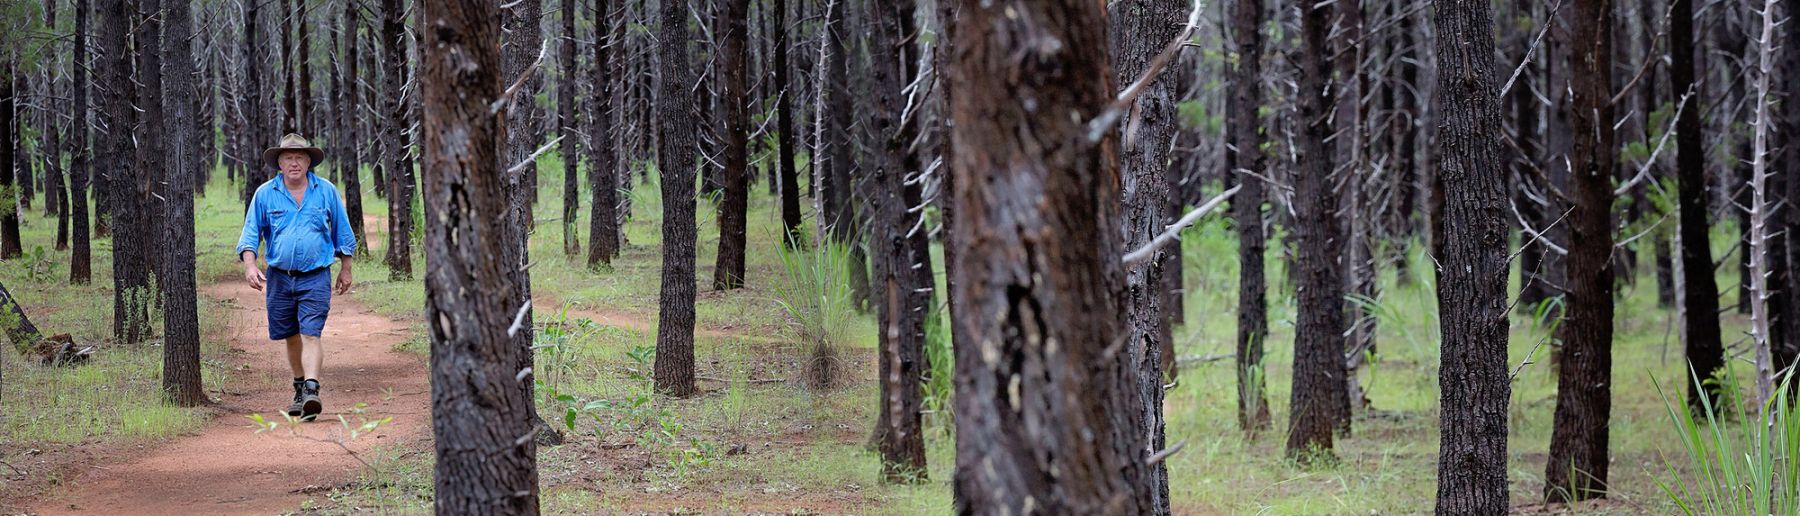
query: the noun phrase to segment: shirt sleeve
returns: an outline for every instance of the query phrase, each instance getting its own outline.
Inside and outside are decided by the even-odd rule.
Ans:
[[[254,197],[246,211],[245,221],[234,254],[241,260],[243,251],[256,253],[261,242],[261,226],[263,209],[260,202],[261,198],[260,195]]]
[[[332,235],[335,249],[335,255],[340,258],[353,256],[357,247],[356,237],[351,228],[341,196],[334,192],[334,198],[329,204],[332,226],[334,230]]]

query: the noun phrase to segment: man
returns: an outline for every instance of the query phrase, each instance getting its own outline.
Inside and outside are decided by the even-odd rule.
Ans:
[[[276,147],[264,150],[264,165],[279,169],[280,175],[257,188],[247,214],[237,249],[247,282],[253,288],[266,294],[270,340],[286,341],[288,361],[294,375],[294,403],[287,408],[288,415],[312,422],[321,413],[319,374],[323,359],[321,336],[331,301],[330,266],[335,259],[343,264],[335,286],[336,294],[347,293],[352,283],[351,260],[357,245],[338,192],[332,184],[311,173],[326,155],[298,134],[287,134]],[[256,264],[258,246],[266,244],[267,275]]]

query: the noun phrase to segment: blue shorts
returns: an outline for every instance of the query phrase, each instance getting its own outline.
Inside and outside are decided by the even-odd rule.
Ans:
[[[309,336],[321,336],[329,311],[332,291],[330,267],[324,267],[310,272],[298,273],[271,268],[266,273],[266,293],[270,340],[284,340],[297,334]]]

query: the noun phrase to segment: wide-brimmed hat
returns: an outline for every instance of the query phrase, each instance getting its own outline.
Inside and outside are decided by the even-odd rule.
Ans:
[[[321,149],[313,146],[301,135],[294,133],[289,133],[281,138],[277,146],[266,149],[263,154],[265,165],[270,168],[279,168],[279,154],[285,151],[302,151],[307,153],[312,161],[309,167],[315,167],[325,159],[325,152]]]

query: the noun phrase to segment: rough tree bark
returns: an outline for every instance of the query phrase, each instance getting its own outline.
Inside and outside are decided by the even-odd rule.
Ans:
[[[821,90],[825,126],[820,132],[820,148],[814,151],[821,155],[817,165],[821,170],[818,175],[822,180],[820,195],[823,215],[817,223],[823,226],[828,240],[848,248],[849,280],[852,293],[858,306],[871,298],[865,252],[858,241],[861,230],[861,216],[856,208],[854,194],[857,190],[852,179],[852,172],[856,165],[851,133],[856,114],[852,97],[849,62],[853,47],[846,45],[846,12],[852,8],[847,0],[835,0],[827,7],[823,66]]]
[[[389,268],[391,281],[402,282],[412,280],[411,240],[412,224],[412,203],[414,187],[413,170],[407,155],[408,145],[404,135],[409,120],[407,100],[403,95],[402,89],[407,73],[407,58],[403,12],[399,0],[383,0],[383,19],[381,33],[383,49],[382,57],[386,70],[383,78],[386,91],[386,113],[383,140],[384,159],[383,166],[387,171],[387,186],[390,208],[386,263]]]
[[[1510,398],[1510,379],[1507,372],[1508,233],[1506,169],[1502,167],[1500,102],[1497,96],[1493,19],[1487,0],[1440,0],[1435,4],[1436,51],[1440,68],[1437,78],[1438,141],[1443,150],[1438,167],[1445,193],[1443,249],[1437,290],[1443,339],[1439,379],[1441,416],[1437,508],[1439,514],[1498,514],[1507,512],[1507,409]]]
[[[1694,377],[1686,385],[1688,392],[1687,403],[1691,412],[1704,415],[1704,405],[1719,406],[1721,394],[1717,383],[1724,359],[1719,312],[1719,291],[1715,276],[1708,234],[1707,191],[1705,164],[1705,131],[1700,118],[1702,98],[1695,85],[1696,68],[1693,26],[1694,9],[1692,0],[1674,0],[1670,20],[1671,78],[1670,101],[1679,104],[1685,95],[1688,103],[1676,120],[1679,239],[1683,293],[1683,328],[1686,357]]]
[[[1225,151],[1226,168],[1236,174],[1240,190],[1232,200],[1232,212],[1239,242],[1239,276],[1236,353],[1238,425],[1247,435],[1254,435],[1271,427],[1271,416],[1267,401],[1263,364],[1264,342],[1268,335],[1267,296],[1264,260],[1267,244],[1263,225],[1265,200],[1264,167],[1267,157],[1262,148],[1264,136],[1258,111],[1263,104],[1261,82],[1264,36],[1262,32],[1265,16],[1262,0],[1235,0],[1232,5],[1230,24],[1231,38],[1236,44],[1236,66],[1230,70],[1230,103],[1228,109],[1228,141]]]
[[[870,141],[876,145],[868,171],[874,216],[869,242],[875,283],[879,344],[880,416],[873,434],[883,461],[884,477],[891,482],[920,482],[927,477],[922,427],[925,319],[932,297],[932,274],[928,263],[927,242],[919,225],[923,212],[912,208],[922,203],[921,185],[913,175],[918,161],[908,149],[918,132],[916,124],[902,120],[902,111],[907,104],[905,90],[916,68],[917,48],[907,40],[913,29],[913,2],[869,3],[870,72],[877,89],[869,92],[874,108],[865,121]]]
[[[345,147],[351,149],[347,156],[339,157],[350,159],[343,176],[346,214],[357,243],[357,255],[369,255],[369,250],[363,218],[361,171],[365,159],[364,150],[368,146],[362,130],[363,110],[362,79],[360,63],[361,40],[358,36],[362,23],[361,13],[353,8],[353,4],[346,2],[340,20],[344,30],[343,43],[346,52],[345,94],[343,98],[343,105],[338,107],[346,118]]]
[[[1614,309],[1613,303],[1614,273],[1610,257],[1615,248],[1612,230],[1613,172],[1617,161],[1612,96],[1612,10],[1610,0],[1580,0],[1573,5],[1571,50],[1569,64],[1573,97],[1570,115],[1573,148],[1569,155],[1573,208],[1566,222],[1570,230],[1566,275],[1567,298],[1565,318],[1557,330],[1564,347],[1560,363],[1555,422],[1546,474],[1545,501],[1562,502],[1605,497],[1608,475],[1608,428],[1611,404],[1611,351]]]
[[[103,113],[111,130],[107,133],[108,155],[121,163],[134,158],[137,170],[154,170],[144,158],[155,158],[160,151],[137,155],[131,136],[137,125],[137,111],[133,106],[134,88],[120,85],[133,85],[131,54],[127,49],[127,39],[135,23],[123,0],[104,0],[95,8],[102,21],[101,34],[102,68],[106,73],[105,99]],[[114,343],[137,344],[148,336],[148,271],[141,232],[125,231],[115,235],[113,244],[114,300]],[[137,221],[140,206],[139,187],[148,185],[143,180],[130,181],[117,176],[105,182],[112,216]]]
[[[542,73],[538,61],[544,50],[541,24],[542,0],[524,0],[501,7],[502,25],[507,35],[500,44],[504,66],[500,73],[504,85],[510,85],[523,76],[526,86],[511,94],[505,108],[505,131],[501,156],[502,176],[507,209],[501,236],[505,241],[500,256],[506,267],[504,271],[516,287],[512,305],[515,312],[523,310],[519,331],[510,333],[512,345],[520,348],[518,368],[533,368],[535,335],[531,299],[529,237],[534,228],[532,210],[535,169],[530,165],[518,166],[531,160],[539,140],[531,128],[535,89],[541,82],[536,78]],[[540,444],[561,444],[561,434],[542,421],[532,402],[522,408],[539,428]],[[535,400],[534,383],[524,381],[521,385],[527,400]],[[564,152],[565,166],[572,166],[574,158],[572,152]],[[573,139],[564,138],[563,143],[572,149]]]
[[[23,160],[18,154],[19,147],[13,144],[18,124],[18,107],[20,103],[18,87],[18,59],[16,51],[8,51],[5,60],[4,77],[0,79],[0,193],[4,193],[6,209],[0,215],[0,260],[15,259],[22,255],[18,214],[21,210],[11,207],[12,200],[18,197],[16,172],[17,162]]]
[[[89,153],[80,151],[89,148],[88,106],[89,64],[82,62],[87,58],[88,0],[74,0],[75,31],[73,35],[72,92],[72,103],[70,111],[74,116],[70,128],[75,152],[71,153],[70,179],[71,185],[70,199],[71,234],[70,283],[74,285],[85,285],[91,283],[91,251],[88,210],[90,174]]]
[[[261,17],[259,10],[260,2],[243,2],[244,46],[242,53],[243,90],[240,94],[244,106],[242,115],[246,123],[248,147],[254,147],[266,134],[267,114],[262,105],[265,90],[260,84],[264,74],[261,64],[263,60],[261,39],[252,35],[263,34],[258,28]],[[258,187],[265,181],[269,171],[263,163],[250,148],[243,148],[239,151],[245,156],[244,179],[240,193],[240,199],[248,208]],[[95,187],[96,198],[105,186],[104,181]]]
[[[791,247],[800,247],[804,237],[800,229],[801,219],[797,171],[794,162],[794,142],[796,138],[792,118],[793,93],[790,89],[788,63],[789,46],[786,18],[786,0],[773,0],[772,9],[774,34],[773,77],[777,100],[776,111],[779,140],[777,152],[780,189],[781,214],[786,234],[786,244]]]
[[[427,283],[426,318],[430,323],[436,507],[438,514],[537,514],[539,506],[530,398],[519,384],[532,382],[518,367],[523,350],[509,336],[518,288],[504,258],[506,202],[498,153],[506,128],[489,109],[501,95],[500,18],[496,3],[478,0],[436,0],[425,3],[421,68],[424,193],[435,217],[426,224]]]
[[[961,2],[953,30],[955,57],[950,77],[955,211],[958,217],[951,243],[957,247],[954,329],[979,345],[957,347],[955,396],[957,446],[956,503],[960,513],[1039,512],[1063,514],[1134,514],[1148,512],[1146,445],[1138,411],[1115,408],[1137,407],[1136,368],[1118,349],[1124,329],[1118,300],[1123,286],[1118,214],[1117,160],[1111,132],[1097,141],[1088,140],[1087,125],[1112,99],[1104,3],[1074,0],[1049,2],[968,0]]]
[[[61,59],[54,55],[55,46],[49,46],[50,54],[39,58],[44,73],[41,79],[48,96],[43,102],[46,106],[43,126],[41,133],[44,139],[45,169],[44,173],[45,187],[45,215],[58,217],[54,249],[60,251],[67,249],[68,237],[68,215],[62,153],[62,123],[60,118],[63,114],[60,87],[59,74],[53,72]],[[44,4],[45,18],[45,27],[52,32],[56,30],[59,1],[55,0],[46,0]]]
[[[722,200],[718,214],[720,237],[712,286],[716,291],[743,287],[745,273],[748,188],[748,116],[745,104],[748,99],[748,84],[746,66],[748,59],[748,0],[724,0],[715,33],[721,42],[720,49],[723,87],[719,101],[724,103],[723,112]]]
[[[1166,214],[1170,192],[1167,151],[1177,128],[1176,72],[1165,74],[1160,72],[1135,100],[1134,112],[1121,142],[1120,174],[1123,211],[1119,226],[1124,250],[1137,249],[1149,243],[1172,222]],[[1162,248],[1147,263],[1125,268],[1124,300],[1127,355],[1138,371],[1139,416],[1146,431],[1147,454],[1163,447],[1163,387],[1165,375],[1174,376],[1172,322],[1163,303],[1168,299],[1164,268],[1168,255],[1180,253],[1179,245]],[[1148,70],[1151,61],[1185,30],[1189,0],[1155,0],[1151,1],[1114,3],[1110,15],[1110,45],[1116,84],[1131,84]],[[1153,514],[1169,514],[1167,467],[1159,463],[1147,469],[1148,511]]]
[[[660,29],[657,35],[657,48],[662,76],[657,106],[660,135],[657,156],[662,181],[663,227],[663,265],[653,387],[657,392],[676,397],[687,397],[695,394],[694,335],[696,235],[695,141],[697,111],[692,87],[694,80],[688,57],[687,7],[682,2],[663,2],[660,7]]]
[[[1295,173],[1295,238],[1298,252],[1294,271],[1299,289],[1290,423],[1286,451],[1289,457],[1306,462],[1331,453],[1334,431],[1348,427],[1349,404],[1344,365],[1345,332],[1344,285],[1341,258],[1343,241],[1337,212],[1338,200],[1332,182],[1333,161],[1327,141],[1334,129],[1329,114],[1335,103],[1334,90],[1327,85],[1334,70],[1326,34],[1333,6],[1312,4],[1301,7],[1302,36],[1300,93],[1298,97],[1298,168]]]
[[[161,100],[170,107],[169,117],[151,122],[165,124],[167,155],[173,158],[171,167],[161,174],[167,184],[161,240],[164,280],[164,337],[163,392],[178,406],[196,406],[209,401],[201,382],[200,337],[195,271],[195,231],[194,192],[198,169],[205,167],[205,161],[194,155],[196,134],[192,125],[189,99],[202,93],[196,87],[190,42],[192,15],[189,3],[169,0],[160,0],[166,22],[165,37],[167,89]]]
[[[578,0],[562,0],[562,30],[560,48],[561,81],[558,87],[558,133],[561,138],[559,151],[564,165],[563,214],[561,223],[565,257],[577,257],[581,252],[580,237],[577,227],[580,203],[579,198],[580,189],[577,168],[578,161],[576,150],[579,138],[574,132],[577,122],[575,104],[576,75],[579,71],[576,54],[575,22]]]
[[[612,48],[620,43],[613,30],[611,0],[594,0],[594,17],[596,28],[595,52],[592,80],[595,98],[589,102],[592,109],[589,147],[592,160],[590,164],[591,202],[588,266],[592,271],[611,266],[611,260],[619,254],[619,225],[616,211],[619,179],[613,124],[615,110],[613,80],[618,74],[617,52]]]

